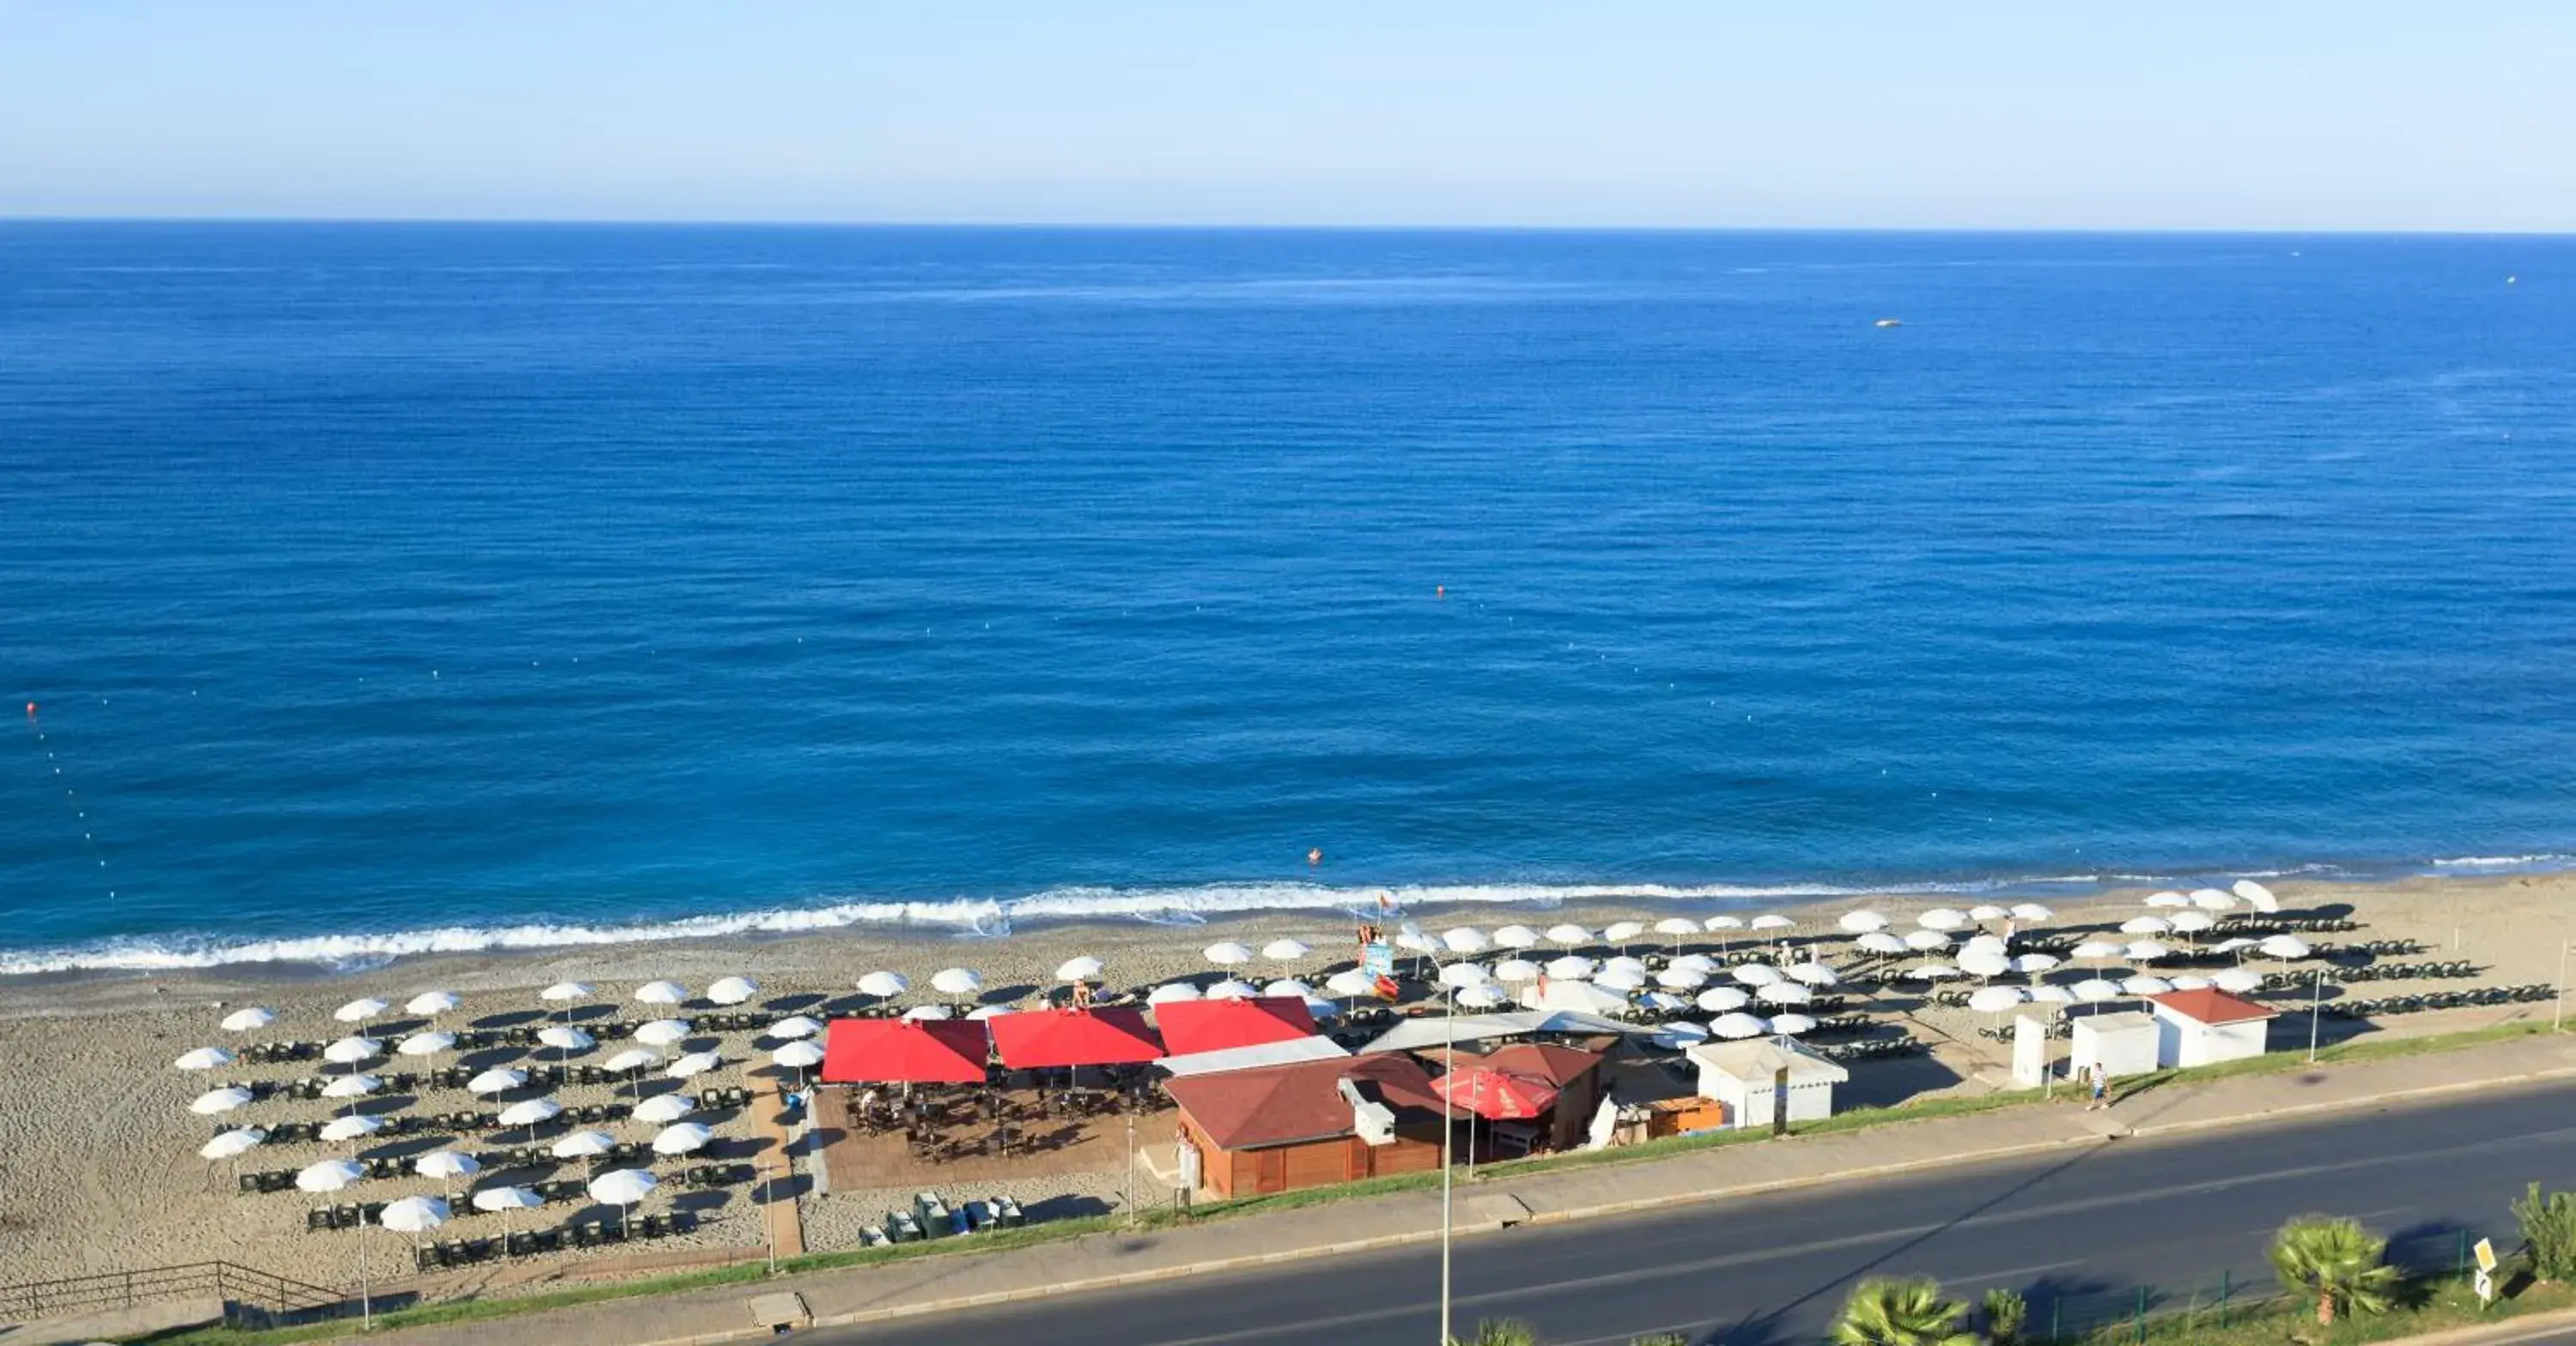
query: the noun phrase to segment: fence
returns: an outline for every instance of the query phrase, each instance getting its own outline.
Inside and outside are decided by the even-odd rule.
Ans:
[[[217,1261],[0,1285],[0,1320],[36,1319],[127,1308],[150,1302],[208,1296],[225,1301],[227,1319],[238,1325],[258,1325],[295,1316],[328,1316],[343,1308],[348,1300],[341,1292],[249,1267]]]
[[[2029,1314],[2022,1336],[2025,1341],[2080,1346],[2100,1346],[2174,1339],[2174,1331],[2218,1331],[2281,1302],[2287,1293],[2268,1271],[2257,1273],[2229,1270],[2205,1279],[2179,1284],[2114,1287],[2042,1282],[2025,1291]],[[2411,1276],[2464,1275],[2474,1266],[2472,1248],[2485,1232],[2444,1225],[2399,1233],[2389,1241],[2388,1260]]]

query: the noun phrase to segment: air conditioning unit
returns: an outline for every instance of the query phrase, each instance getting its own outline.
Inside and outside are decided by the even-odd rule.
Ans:
[[[1356,1081],[1346,1077],[1337,1081],[1337,1090],[1353,1110],[1355,1132],[1365,1144],[1381,1147],[1394,1141],[1394,1114],[1388,1107],[1365,1096]]]

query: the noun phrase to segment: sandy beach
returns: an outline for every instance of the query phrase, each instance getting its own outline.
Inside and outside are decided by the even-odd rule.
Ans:
[[[1353,958],[1349,922],[1305,911],[1188,925],[1068,924],[989,940],[887,930],[566,950],[538,956],[423,957],[354,973],[251,964],[188,973],[61,976],[0,981],[0,1058],[8,1062],[0,1110],[0,1279],[16,1281],[220,1258],[333,1283],[357,1279],[360,1241],[342,1232],[306,1233],[305,1212],[321,1200],[298,1193],[238,1194],[229,1167],[197,1157],[217,1123],[256,1125],[320,1118],[332,1104],[268,1098],[219,1119],[191,1114],[188,1102],[217,1080],[282,1081],[319,1072],[319,1064],[237,1065],[200,1075],[170,1068],[184,1050],[237,1043],[217,1022],[229,1010],[256,1003],[278,1011],[277,1025],[251,1038],[334,1039],[349,1030],[330,1011],[361,994],[393,1000],[395,1011],[369,1029],[389,1042],[414,1025],[400,1004],[422,989],[452,989],[464,1002],[441,1027],[530,1022],[538,988],[569,977],[596,984],[601,994],[586,1013],[632,1021],[657,1014],[625,999],[639,982],[675,978],[695,991],[726,974],[757,978],[762,994],[740,1009],[768,1018],[859,1007],[854,980],[879,967],[905,973],[925,1000],[930,973],[952,964],[979,968],[994,1004],[1035,998],[1061,960],[1079,953],[1103,958],[1112,990],[1214,975],[1198,951],[1213,940],[1298,936],[1316,951],[1299,965],[1259,971],[1316,980]],[[2563,944],[2576,932],[2576,874],[2533,874],[2479,878],[2429,878],[2371,885],[2274,883],[2287,910],[2347,914],[2365,927],[2343,939],[2411,939],[2430,947],[2421,958],[2471,961],[2480,969],[2467,980],[2414,984],[2414,990],[2555,982]],[[1855,1066],[1853,1102],[1999,1088],[2004,1048],[1975,1034],[1988,1017],[1901,998],[1873,1006],[1932,1047],[1923,1058]],[[1794,936],[1836,959],[1849,945],[1834,918],[1863,904],[1896,917],[1963,902],[1954,893],[1755,908],[1609,902],[1545,910],[1491,906],[1404,913],[1427,926],[1580,923],[1775,909],[1800,921]],[[701,1222],[695,1234],[625,1249],[523,1260],[493,1287],[603,1269],[603,1258],[680,1260],[760,1247],[763,1226],[743,1191],[678,1191],[668,1184],[636,1213],[691,1211]],[[1114,1209],[1123,1194],[1123,1155],[1098,1170],[975,1185],[962,1196],[1011,1195],[1033,1208]],[[910,1193],[860,1191],[805,1196],[802,1219],[810,1249],[840,1248]],[[2545,1002],[2410,1014],[2374,1024],[2326,1019],[2328,1038],[2363,1032],[2429,1033],[2550,1014]],[[2144,912],[2144,888],[2056,902],[2050,930],[2102,929]],[[770,1071],[756,1032],[702,1033],[726,1064],[692,1089],[747,1084]],[[408,1239],[368,1230],[366,1272],[380,1282],[412,1274]],[[297,1168],[350,1147],[298,1144],[254,1149],[243,1167]],[[369,1201],[462,1187],[405,1174],[352,1189]],[[748,1119],[718,1114],[716,1161],[760,1145]],[[358,1143],[356,1152],[405,1158],[441,1144],[431,1136]],[[610,1102],[617,1087],[568,1085],[556,1097],[573,1107]],[[503,1048],[467,1056],[477,1066],[548,1054]],[[491,1216],[472,1216],[448,1236],[497,1233]],[[2275,1027],[2276,1051],[2307,1030],[2299,1015]],[[651,1128],[628,1122],[607,1127],[622,1139],[644,1139]],[[576,1209],[567,1204],[531,1214],[556,1223]],[[1684,948],[1716,949],[1719,935],[1683,940]],[[422,1068],[399,1059],[377,1063],[386,1072]]]

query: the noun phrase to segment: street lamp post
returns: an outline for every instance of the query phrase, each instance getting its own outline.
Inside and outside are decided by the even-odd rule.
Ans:
[[[2554,990],[2553,1033],[2563,1030],[2569,948],[2576,945],[2576,941],[2562,940],[2558,971]]]
[[[1443,1115],[1440,1297],[1438,1346],[1451,1346],[1451,1302],[1452,1280],[1451,1267],[1454,1123],[1451,1108],[1443,1101]],[[1454,988],[1443,983],[1444,1038],[1444,1075],[1454,1068]]]
[[[2316,1061],[2318,1049],[2319,1025],[2321,1017],[2323,968],[2319,967],[2313,974],[2313,985],[2310,1040],[2308,1054],[2309,1064]]]

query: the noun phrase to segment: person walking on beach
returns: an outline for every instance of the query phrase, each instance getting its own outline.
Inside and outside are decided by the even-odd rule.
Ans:
[[[2107,1108],[2107,1070],[2101,1062],[2097,1060],[2088,1065],[2087,1072],[2090,1088],[2090,1101],[2087,1106],[2088,1111]]]

